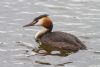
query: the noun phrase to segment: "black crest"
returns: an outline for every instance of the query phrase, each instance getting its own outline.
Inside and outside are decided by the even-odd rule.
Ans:
[[[41,18],[49,16],[47,15],[49,14],[44,14],[42,15],[41,15],[35,18],[34,21],[36,21]]]

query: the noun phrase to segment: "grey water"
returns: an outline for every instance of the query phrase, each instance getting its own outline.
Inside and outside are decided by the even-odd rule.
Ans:
[[[100,1],[98,0],[0,0],[0,67],[100,67]],[[34,20],[32,19],[42,14],[47,14],[51,15],[49,16],[53,21],[54,27],[53,31],[60,31],[67,32],[73,34],[82,40],[85,45],[87,46],[87,50],[79,51],[76,53],[72,54],[68,56],[63,57],[55,55],[56,56],[50,55],[48,55],[44,56],[36,54],[37,55],[31,55],[32,49],[37,47],[37,43],[35,43],[34,38],[34,36],[39,29],[40,31],[40,28],[36,27],[23,28],[22,26],[26,24],[32,22],[30,21]],[[29,51],[28,53],[26,52]]]

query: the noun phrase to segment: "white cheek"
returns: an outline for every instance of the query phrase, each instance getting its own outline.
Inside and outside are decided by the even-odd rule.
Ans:
[[[43,24],[44,23],[40,20],[34,25],[38,26],[42,26]]]

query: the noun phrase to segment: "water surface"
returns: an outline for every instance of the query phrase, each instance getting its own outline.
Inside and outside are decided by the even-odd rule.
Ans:
[[[100,25],[100,2],[99,0],[62,0],[64,1],[58,0],[16,0],[0,0],[0,67],[100,67],[100,29],[99,31]],[[44,13],[49,14],[54,23],[54,27],[53,31],[57,30],[58,31],[62,31],[71,33],[75,35],[81,39],[86,45],[88,49],[89,50],[80,51],[76,53],[65,57],[49,55],[44,56],[38,55],[30,55],[31,53],[32,48],[35,48],[37,44],[36,44],[34,40],[34,36],[38,30],[40,30],[41,29],[37,27],[23,28],[22,26],[32,21],[33,19],[34,18],[39,15],[44,14]],[[29,51],[28,53],[26,52]]]

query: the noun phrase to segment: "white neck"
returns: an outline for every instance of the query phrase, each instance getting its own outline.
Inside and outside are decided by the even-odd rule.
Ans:
[[[36,33],[35,38],[37,40],[42,36],[48,32],[50,30],[46,28],[44,28],[44,29]]]

